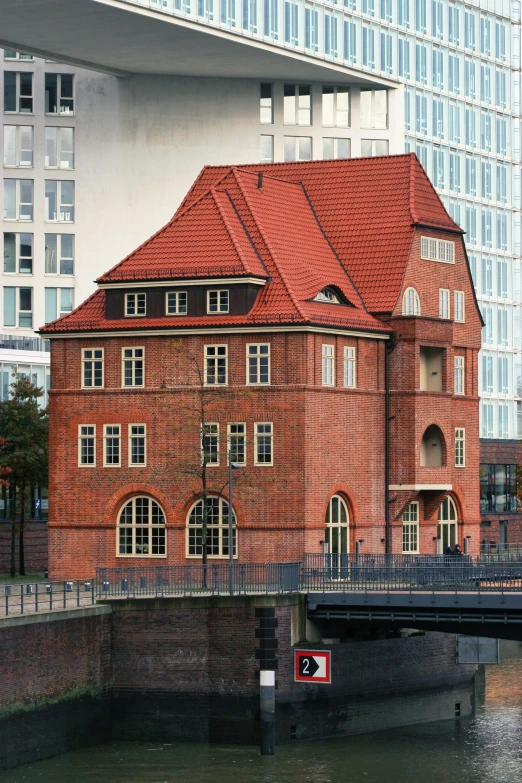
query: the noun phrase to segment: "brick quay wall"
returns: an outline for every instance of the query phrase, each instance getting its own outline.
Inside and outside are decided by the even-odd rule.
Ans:
[[[84,746],[114,740],[192,741],[255,745],[258,740],[259,710],[258,662],[255,657],[256,606],[274,607],[278,619],[277,724],[277,742],[348,735],[413,723],[455,717],[456,704],[462,716],[472,713],[475,667],[455,664],[455,636],[430,633],[391,638],[356,637],[349,632],[336,644],[305,641],[306,616],[304,596],[284,596],[119,600],[90,608],[0,620],[0,650],[4,674],[0,683],[0,770]],[[293,682],[293,647],[332,650],[332,686]]]

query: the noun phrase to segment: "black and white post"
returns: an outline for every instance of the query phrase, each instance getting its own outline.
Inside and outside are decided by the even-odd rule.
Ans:
[[[266,755],[273,756],[275,753],[275,671],[260,669],[260,755]]]

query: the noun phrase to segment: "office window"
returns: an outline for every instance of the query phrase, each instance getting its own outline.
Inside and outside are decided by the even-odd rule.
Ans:
[[[228,381],[228,354],[226,345],[207,345],[204,347],[205,363],[205,368],[204,379],[205,385],[227,385]]]
[[[491,151],[491,139],[492,135],[491,130],[491,118],[488,113],[481,112],[481,149],[485,151]]]
[[[284,162],[301,161],[312,160],[312,137],[306,137],[284,136]]]
[[[466,156],[465,163],[465,177],[466,195],[471,196],[476,196],[476,182],[477,178],[476,173],[476,159],[470,156]]]
[[[375,16],[375,0],[362,0],[362,13],[371,17]]]
[[[213,7],[214,0],[197,0],[197,15],[201,18],[211,21],[214,19],[214,12]],[[163,0],[164,7],[166,4],[165,0]]]
[[[458,45],[460,42],[460,12],[458,7],[451,5],[449,7],[449,14],[448,18],[449,22],[449,27],[448,34],[449,42]]]
[[[74,76],[71,74],[59,74],[45,73],[45,112],[49,114],[74,114]]]
[[[465,140],[467,146],[476,147],[476,113],[473,109],[467,108],[465,110]]]
[[[228,426],[228,449],[230,462],[233,463],[242,465],[246,464],[246,423],[230,423]]]
[[[410,28],[410,0],[398,0],[398,24],[403,27]]]
[[[285,43],[292,45],[299,45],[299,7],[297,3],[290,0],[285,0],[283,5],[284,15],[284,37]],[[277,5],[277,0],[275,0],[274,5]]]
[[[33,297],[33,289],[29,287],[14,287],[6,286],[4,289],[4,326],[24,328],[33,328],[33,323],[32,303]]]
[[[491,52],[491,24],[489,19],[480,16],[480,49],[481,53],[489,56]]]
[[[323,86],[322,91],[322,120],[323,126],[344,127],[349,127],[350,123],[350,93],[348,88]]]
[[[269,422],[254,423],[254,439],[255,443],[254,450],[254,465],[273,465],[273,425]]]
[[[499,304],[497,312],[497,330],[498,328],[497,341],[498,345],[506,347],[508,344],[508,310],[503,306]]]
[[[344,387],[356,388],[356,360],[355,347],[345,346],[343,354],[343,363]]]
[[[483,342],[489,344],[489,345],[493,343],[493,312],[491,307],[487,306],[482,306],[481,310],[484,322],[483,333]]]
[[[149,557],[156,556],[165,556],[166,549],[165,515],[160,506],[151,498],[144,496],[134,497],[125,504],[119,514],[117,530],[118,555],[143,556]]]
[[[471,98],[475,98],[476,96],[475,63],[470,60],[465,60],[465,93],[466,97]]]
[[[427,29],[426,19],[427,15],[426,0],[415,0],[415,28],[417,32],[422,33],[426,33]]]
[[[270,384],[270,344],[247,344],[247,385]]]
[[[482,414],[482,438],[493,438],[493,404],[488,402],[483,401],[481,406]]]
[[[493,290],[493,286],[492,281],[493,277],[492,272],[492,259],[483,256],[482,261],[482,296],[492,296]]]
[[[144,387],[144,348],[138,347],[131,347],[129,348],[122,348],[122,387]]]
[[[491,71],[489,67],[484,65],[480,65],[481,81],[481,101],[487,103],[491,103]]]
[[[460,92],[460,65],[458,56],[450,54],[448,60],[449,82],[449,91],[459,95]]]
[[[260,135],[260,163],[270,163],[274,162],[274,137],[271,135]]]
[[[460,107],[455,104],[449,103],[449,138],[450,142],[459,143],[461,138],[460,131]]]
[[[32,126],[20,126],[4,125],[4,166],[29,167],[33,167],[33,152],[34,146]]]
[[[33,180],[17,179],[10,179],[4,179],[4,220],[8,220],[33,221],[33,190],[34,184]]]
[[[449,190],[455,193],[460,193],[461,188],[460,167],[460,157],[457,151],[450,151],[449,156]]]
[[[33,270],[33,234],[5,232],[3,236],[4,240],[4,273],[11,274],[32,274]]]
[[[229,289],[222,289],[220,290],[211,290],[207,291],[207,314],[224,313],[229,313]]]
[[[443,319],[450,319],[450,290],[440,288],[439,291],[439,317]]]
[[[405,129],[410,130],[412,126],[411,113],[411,104],[412,92],[407,88],[404,92],[404,117]],[[405,148],[409,153],[409,142],[406,142]]]
[[[4,60],[33,61],[33,55],[29,54],[23,54],[23,53],[8,49],[4,49]]]
[[[309,51],[317,52],[319,48],[319,12],[314,6],[306,4],[305,7],[305,49]]]
[[[75,182],[68,180],[45,180],[45,220],[55,222],[74,222],[75,216],[74,198],[75,192]]]
[[[74,129],[62,127],[45,127],[45,168],[55,168],[70,169],[74,168]]]
[[[399,76],[406,79],[410,79],[410,41],[399,37],[398,44],[398,72]]]
[[[381,32],[380,39],[381,43],[380,50],[380,68],[382,72],[388,73],[392,73],[393,67],[392,55],[393,47],[393,40],[391,35]]]
[[[219,424],[215,423],[206,423],[202,430],[202,463],[209,465],[219,465]]]
[[[442,101],[434,98],[432,104],[432,113],[433,125],[432,132],[434,137],[442,139],[444,138],[444,116],[443,112],[444,106]]]
[[[128,424],[128,463],[129,467],[136,466],[146,466],[146,424]]]
[[[507,169],[505,165],[497,162],[496,171],[496,193],[497,201],[503,203],[507,202]]]
[[[455,428],[455,467],[465,467],[465,428]]]
[[[427,125],[428,121],[427,114],[427,97],[417,93],[415,97],[416,115],[416,130],[418,133],[427,134]]]
[[[45,234],[45,274],[49,274],[74,275],[74,235],[66,234]]]
[[[166,315],[187,315],[187,291],[169,291],[166,295]]]
[[[444,189],[445,185],[445,180],[444,151],[439,147],[433,147],[433,170],[432,181],[434,186],[439,189]]]
[[[507,250],[508,246],[507,227],[507,218],[506,214],[502,213],[497,213],[497,249],[503,251]]]
[[[443,76],[443,54],[440,49],[434,48],[432,51],[432,84],[434,88],[440,89],[442,88],[444,79]]]
[[[465,321],[464,292],[455,290],[454,293],[454,321],[464,323]]]
[[[393,17],[392,8],[392,0],[380,0],[380,18],[385,21],[391,22]]]
[[[273,38],[274,40],[278,40],[279,36],[279,31],[278,27],[279,19],[279,5],[278,0],[264,0],[263,7],[264,24],[263,27],[265,36]],[[285,15],[286,13],[286,2],[285,4]],[[288,5],[294,5],[292,2],[292,4],[288,3]]]
[[[264,82],[261,82],[260,87],[260,124],[273,124],[273,84]]]
[[[73,307],[73,303],[74,289],[70,288],[54,288],[45,287],[45,322],[49,323],[63,316],[72,311]]]
[[[361,128],[374,129],[386,129],[388,126],[388,97],[387,90],[361,90],[360,97]]]
[[[311,114],[311,86],[302,84],[301,85],[289,84],[284,84],[284,124],[293,125],[311,125],[312,121]]]
[[[351,154],[351,144],[350,139],[334,138],[323,138],[323,160],[332,159],[343,159],[350,158]]]
[[[104,384],[104,348],[82,349],[82,387],[87,388],[103,388]]]
[[[441,39],[443,38],[443,3],[439,0],[432,0],[432,36]]]
[[[480,464],[480,507],[481,513],[491,512],[495,513],[516,512],[518,508],[517,498],[518,488],[518,466],[514,464]]]
[[[427,51],[425,46],[421,44],[416,44],[415,49],[415,54],[416,60],[415,64],[416,68],[415,76],[417,83],[425,85],[427,82]]]
[[[476,244],[477,240],[477,230],[476,211],[475,207],[466,206],[466,239],[469,244]]]
[[[330,57],[338,57],[338,20],[336,16],[325,11],[324,18],[324,48],[325,56]]]
[[[465,11],[464,15],[465,27],[465,48],[472,50],[476,49],[475,48],[475,18],[473,12],[469,11]]]
[[[508,433],[509,427],[508,423],[509,409],[506,404],[499,403],[498,408],[499,432],[499,438],[503,439],[508,438]]]
[[[507,155],[507,122],[506,118],[497,116],[496,121],[496,150],[497,154],[502,155]]]
[[[509,364],[507,356],[498,356],[498,366],[497,370],[498,380],[498,392],[501,394],[509,394],[509,377],[508,370]]]
[[[503,22],[496,22],[495,27],[496,44],[495,53],[497,59],[504,60],[506,59],[506,28]]]
[[[492,245],[492,216],[491,211],[486,209],[482,209],[481,221],[482,237],[482,244],[484,248],[490,249]]]
[[[500,108],[506,108],[507,98],[506,73],[502,71],[497,68],[495,72],[495,78],[496,86],[495,90],[496,96],[496,106]]]
[[[454,356],[454,393],[462,395],[465,393],[464,376],[464,356]]]
[[[363,25],[362,30],[362,63],[365,68],[374,68],[375,64],[375,31],[370,27]]]
[[[498,259],[497,264],[497,293],[498,297],[503,298],[508,298],[508,262],[503,259]]]
[[[522,439],[522,401],[516,401],[516,436],[518,439]]]
[[[335,369],[334,364],[335,360],[334,345],[328,344],[322,344],[322,385],[333,386],[335,385]]]
[[[357,62],[357,28],[356,23],[345,19],[343,24],[344,40],[344,60],[353,63]]]
[[[9,113],[33,113],[33,74],[24,72],[4,71],[4,112]]]
[[[449,209],[449,214],[451,219],[460,226],[460,205],[458,202],[450,201],[448,209]]]
[[[482,392],[488,394],[493,392],[493,356],[486,354],[482,354]]]
[[[79,425],[78,452],[78,466],[89,466],[94,467],[96,464],[96,452],[95,447],[96,429],[96,425],[92,424],[93,425]]]
[[[106,424],[105,423],[103,435],[104,445],[103,450],[105,467],[117,466],[121,466],[121,444],[120,425]]]
[[[419,502],[413,502],[408,505],[402,516],[402,552],[406,554],[419,553]]]

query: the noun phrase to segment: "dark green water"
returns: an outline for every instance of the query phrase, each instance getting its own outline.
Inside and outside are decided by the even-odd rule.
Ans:
[[[476,718],[425,724],[350,738],[279,746],[275,758],[261,758],[255,748],[185,744],[114,743],[68,754],[0,774],[0,783],[522,783],[522,644],[504,645],[501,666],[488,668],[485,701],[478,708]]]

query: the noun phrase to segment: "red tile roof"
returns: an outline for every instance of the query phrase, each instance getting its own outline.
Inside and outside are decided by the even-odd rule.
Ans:
[[[69,315],[43,327],[42,332],[203,327],[296,323],[388,332],[389,328],[369,313],[391,312],[400,290],[415,225],[421,225],[461,233],[461,229],[450,219],[414,154],[391,157],[336,161],[205,168],[171,221],[119,264],[98,279],[100,283],[118,285],[130,281],[179,281],[192,278],[256,277],[266,281],[250,313],[244,316],[220,315],[215,316],[105,320],[104,291],[98,291]],[[313,302],[314,297],[327,285],[338,289],[351,306]],[[257,172],[264,172],[261,183]]]

